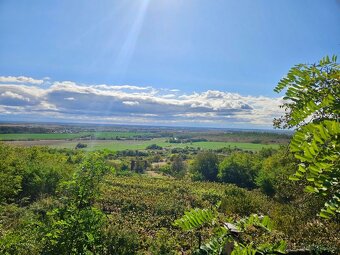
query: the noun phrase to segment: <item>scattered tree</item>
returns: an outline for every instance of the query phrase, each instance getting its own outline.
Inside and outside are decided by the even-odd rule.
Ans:
[[[203,152],[199,154],[198,154],[192,163],[191,168],[190,170],[193,175],[193,179],[196,180],[200,180],[217,181],[218,167],[219,161],[217,155],[211,152]]]
[[[151,150],[160,150],[164,149],[160,146],[156,144],[152,144],[148,146],[147,145],[146,149]]]
[[[232,183],[245,188],[255,188],[255,180],[258,170],[254,161],[254,155],[247,153],[234,152],[229,156],[224,159],[219,166],[219,172],[218,177],[220,181],[228,183]]]
[[[186,168],[185,164],[180,156],[177,155],[173,157],[171,164],[171,175],[177,177],[183,177],[185,173],[185,168]]]
[[[80,149],[88,147],[87,146],[87,144],[81,143],[79,142],[75,147],[75,149]]]

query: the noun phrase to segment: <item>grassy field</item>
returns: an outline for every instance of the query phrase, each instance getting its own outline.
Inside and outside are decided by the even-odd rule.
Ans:
[[[248,142],[212,141],[188,143],[170,143],[166,142],[166,138],[154,138],[151,140],[115,140],[119,138],[150,137],[154,136],[156,134],[149,132],[137,132],[133,131],[129,132],[121,131],[108,131],[104,132],[90,132],[68,133],[41,133],[37,134],[33,133],[15,134],[0,134],[0,141],[7,141],[13,144],[28,146],[39,145],[57,148],[63,148],[74,149],[79,142],[86,144],[88,146],[83,150],[90,151],[108,149],[113,151],[130,150],[144,150],[148,146],[152,144],[156,144],[165,148],[184,148],[188,147],[206,149],[218,149],[226,147],[243,149],[244,150],[259,150],[262,148],[266,148],[271,147],[276,148],[280,145],[274,144],[260,144]],[[85,140],[78,140],[80,139],[87,139]]]
[[[197,142],[189,144],[179,144],[179,147],[175,144],[171,144],[167,143],[167,145],[173,147],[173,148],[177,147],[184,148],[187,146],[196,148],[199,147],[202,149],[218,149],[226,147],[237,148],[247,150],[259,150],[262,148],[269,148],[267,147],[277,148],[280,146],[276,144],[264,145],[266,144],[261,144],[234,142],[211,142],[207,141],[209,142]],[[165,144],[164,147],[168,147]]]
[[[125,138],[143,136],[147,136],[152,135],[152,133],[140,132],[114,132],[90,132],[68,133],[41,133],[37,134],[31,133],[23,134],[17,133],[19,134],[0,134],[0,140],[5,141],[12,141],[23,140],[21,141],[30,140],[59,140],[76,139],[93,136],[94,138],[101,139],[116,139],[116,137]]]
[[[80,141],[88,146],[83,150],[90,151],[108,149],[113,151],[130,150],[144,150],[148,146],[152,144],[156,144],[165,148],[182,148],[189,147],[205,149],[218,149],[226,147],[236,148],[235,147],[245,150],[252,150],[254,151],[259,150],[262,148],[278,148],[279,145],[275,144],[266,145],[262,144],[247,143],[225,142],[201,142],[178,144],[180,143],[167,143],[165,138],[154,138],[156,139],[142,141],[136,140],[96,140]],[[71,141],[52,140],[48,141],[14,141],[9,143],[26,146],[39,145],[48,146],[56,148],[67,148],[71,149],[75,147],[79,141]]]

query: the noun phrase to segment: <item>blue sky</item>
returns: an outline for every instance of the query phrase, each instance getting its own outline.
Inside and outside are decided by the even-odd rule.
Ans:
[[[269,127],[273,116],[280,114],[279,110],[271,111],[281,99],[273,91],[274,86],[293,64],[315,62],[325,55],[340,54],[340,2],[336,0],[279,0],[273,1],[265,0],[111,0],[89,1],[79,0],[37,1],[1,0],[0,5],[0,95],[0,120],[30,119],[41,120],[60,119],[65,120],[77,118],[81,121],[117,123],[122,113],[127,118],[123,121],[130,123],[164,124],[255,127]],[[96,104],[82,112],[74,106],[83,104],[81,97],[84,93],[105,97],[107,106]],[[252,121],[247,117],[257,113],[260,120]],[[154,105],[160,107],[167,105],[162,113],[153,109]],[[59,93],[57,103],[54,98],[56,89]],[[127,84],[133,88],[113,87]],[[104,117],[98,118],[99,113],[105,112]],[[30,82],[30,78],[44,82]],[[33,110],[33,96],[37,102]],[[260,106],[261,97],[266,103]],[[96,99],[105,102],[102,97]],[[266,111],[269,116],[262,116]],[[99,85],[112,86],[105,88]],[[150,97],[147,102],[145,95]]]

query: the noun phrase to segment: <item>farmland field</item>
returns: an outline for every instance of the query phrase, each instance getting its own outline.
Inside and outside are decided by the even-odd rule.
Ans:
[[[106,127],[102,127],[54,126],[42,125],[39,130],[23,125],[19,126],[2,126],[3,133],[0,133],[0,141],[16,145],[25,146],[46,146],[54,148],[60,148],[74,149],[79,142],[85,145],[81,150],[92,151],[106,149],[113,151],[132,150],[145,150],[149,146],[155,144],[167,149],[178,148],[190,148],[206,150],[226,148],[256,151],[262,148],[278,148],[280,144],[285,144],[287,136],[273,133],[249,132],[226,132],[222,130],[202,130],[199,132],[196,130],[176,130],[165,128],[150,127],[139,130],[134,127]]]
[[[63,140],[72,139],[87,138],[92,136],[95,139],[115,139],[116,137],[123,138],[128,138],[142,136],[147,136],[152,135],[152,133],[138,132],[117,132],[114,131],[110,132],[90,132],[68,133],[26,133],[0,134],[0,140],[7,141],[23,140],[21,141],[30,140]]]
[[[152,144],[156,144],[164,148],[186,148],[186,147],[206,149],[218,149],[226,147],[243,149],[244,150],[252,150],[254,151],[259,150],[262,148],[277,148],[280,146],[277,144],[263,144],[228,142],[204,142],[182,143],[168,143],[165,138],[155,138],[151,140],[85,140],[81,142],[87,145],[86,151],[90,151],[106,149],[114,151],[129,150],[144,150],[148,146]],[[55,148],[66,148],[71,149],[75,147],[79,141],[51,140],[38,140],[36,141],[10,141],[9,143],[16,145],[30,146],[37,145],[47,146]]]

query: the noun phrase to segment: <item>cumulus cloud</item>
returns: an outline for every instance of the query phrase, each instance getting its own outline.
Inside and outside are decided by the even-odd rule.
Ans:
[[[0,94],[0,95],[2,98],[13,99],[15,100],[16,99],[29,102],[31,100],[28,98],[23,96],[16,93],[14,93],[10,91],[6,91]]]
[[[16,76],[0,76],[0,82],[3,83],[19,83],[32,84],[39,85],[43,83],[44,81],[45,80],[39,79],[35,79],[30,77],[22,76],[14,77]]]
[[[152,88],[153,87],[147,86],[149,87],[143,87],[127,85],[108,85],[102,84],[104,85],[95,85],[91,86],[91,87],[104,90],[138,90],[136,91],[144,90],[148,90]]]
[[[0,85],[0,114],[33,114],[42,118],[48,115],[60,119],[69,119],[81,121],[92,121],[112,123],[117,123],[172,124],[200,124],[226,126],[231,125],[270,126],[273,118],[283,114],[279,106],[282,102],[282,98],[277,98],[245,96],[235,93],[213,90],[197,93],[185,94],[172,90],[177,93],[168,93],[169,90],[158,90],[154,88],[142,86],[94,84],[86,85],[70,81],[52,82],[48,89],[25,84]]]
[[[174,98],[177,96],[174,94],[166,94],[161,96],[164,98]]]
[[[0,105],[15,106],[24,106],[37,105],[39,104],[41,100],[42,90],[36,87],[27,87],[23,85],[1,85],[0,83]]]

